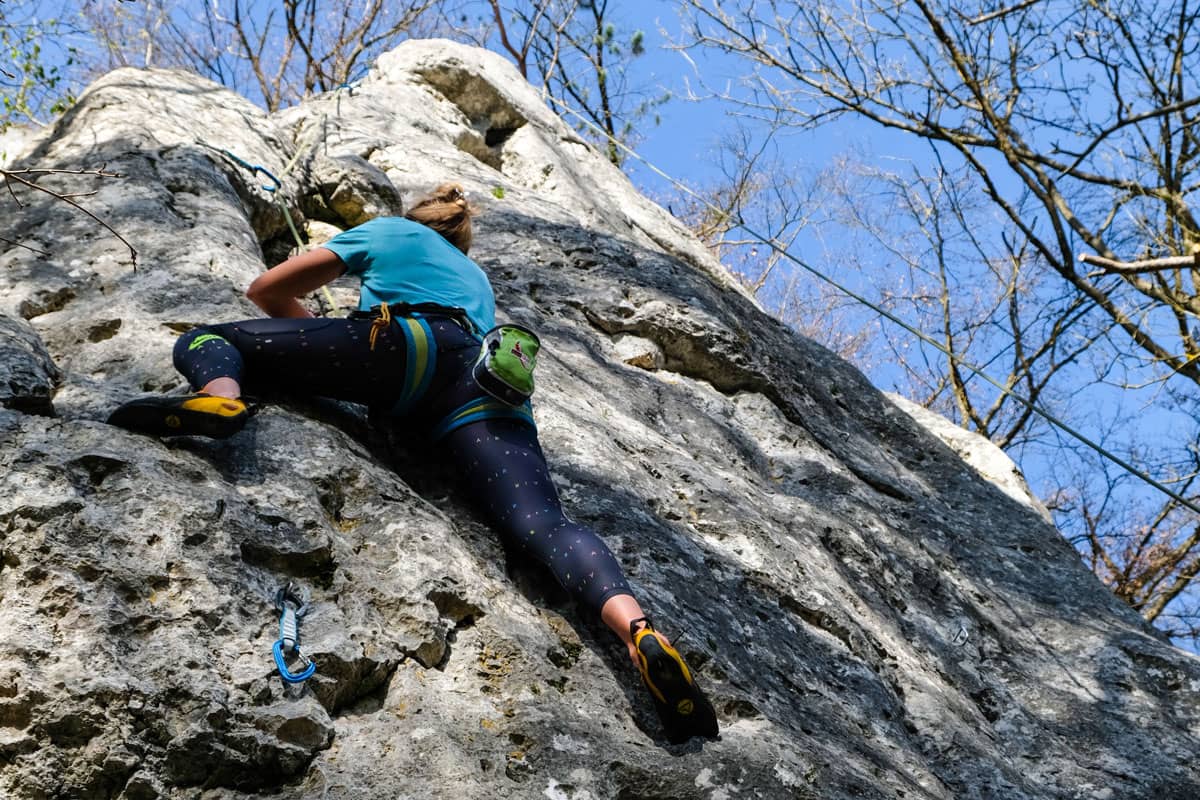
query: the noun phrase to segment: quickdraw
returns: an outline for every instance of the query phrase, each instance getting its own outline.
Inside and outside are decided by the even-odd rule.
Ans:
[[[280,638],[273,644],[273,652],[275,663],[282,678],[285,682],[294,684],[303,682],[315,675],[316,665],[302,653],[299,643],[299,620],[308,610],[307,598],[299,587],[289,581],[276,594],[275,605],[280,614]],[[290,672],[285,657],[289,653],[294,653],[305,666],[299,673]]]

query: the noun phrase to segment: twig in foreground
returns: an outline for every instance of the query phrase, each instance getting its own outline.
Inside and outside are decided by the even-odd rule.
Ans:
[[[50,253],[19,242],[11,240],[5,237],[0,236],[0,242],[2,242],[31,251],[45,257],[49,257]]]
[[[88,216],[119,239],[129,249],[131,261],[135,270],[137,265],[137,252],[130,242],[105,221],[75,201],[74,197],[87,196],[94,193],[60,193],[38,184],[35,179],[41,176],[54,174],[73,175],[88,175],[104,178],[122,178],[121,174],[107,171],[102,167],[98,169],[82,169],[75,170],[36,168],[13,170],[0,169],[0,173],[10,194],[20,207],[21,203],[12,187],[14,182],[46,194],[69,205]],[[35,249],[26,247],[35,252],[42,252]]]

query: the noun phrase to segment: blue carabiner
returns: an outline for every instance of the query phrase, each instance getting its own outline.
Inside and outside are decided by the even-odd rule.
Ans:
[[[289,683],[301,683],[315,675],[316,666],[314,662],[308,661],[307,667],[299,673],[290,672],[283,655],[284,639],[279,639],[274,643],[273,648],[274,659],[279,672],[283,680]],[[295,652],[303,657],[298,646],[295,646]]]
[[[308,610],[307,596],[289,580],[277,593],[275,599],[276,608],[280,613],[280,637],[273,645],[274,660],[283,680],[289,683],[300,683],[311,677],[315,672],[315,663],[305,657],[299,647],[299,620]],[[298,673],[292,673],[285,662],[284,649],[295,654],[307,662],[306,668]]]

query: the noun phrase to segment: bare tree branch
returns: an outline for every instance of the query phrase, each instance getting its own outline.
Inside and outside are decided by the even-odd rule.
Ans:
[[[13,184],[17,184],[48,195],[71,206],[89,217],[111,233],[128,248],[131,261],[136,270],[137,258],[137,251],[129,242],[108,223],[95,214],[76,202],[73,198],[78,195],[57,192],[36,182],[36,178],[48,175],[92,176],[102,178],[119,179],[124,177],[117,173],[109,172],[102,168],[70,170],[60,169],[30,168],[11,170],[0,168],[0,173],[10,194],[16,199]]]
[[[28,250],[44,257],[49,257],[49,253],[34,247],[0,236],[0,240],[8,244]]]
[[[1166,270],[1172,270],[1190,267],[1200,267],[1200,248],[1193,248],[1194,255],[1188,256],[1176,256],[1135,261],[1120,261],[1086,253],[1080,254],[1078,258],[1080,262],[1101,267],[1101,271],[1093,274],[1097,275],[1110,273],[1121,274],[1133,274]]]
[[[964,22],[969,25],[979,25],[1030,7],[1042,0],[1024,0],[1011,6],[1004,7],[990,13],[982,14],[973,18],[969,18],[964,14],[956,9],[954,10]]]

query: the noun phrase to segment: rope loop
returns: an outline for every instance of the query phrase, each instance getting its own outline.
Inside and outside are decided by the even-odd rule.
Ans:
[[[380,316],[375,318],[372,322],[369,334],[369,338],[370,350],[374,351],[376,344],[378,335],[390,325],[392,321],[388,303],[384,302],[380,306]]]

